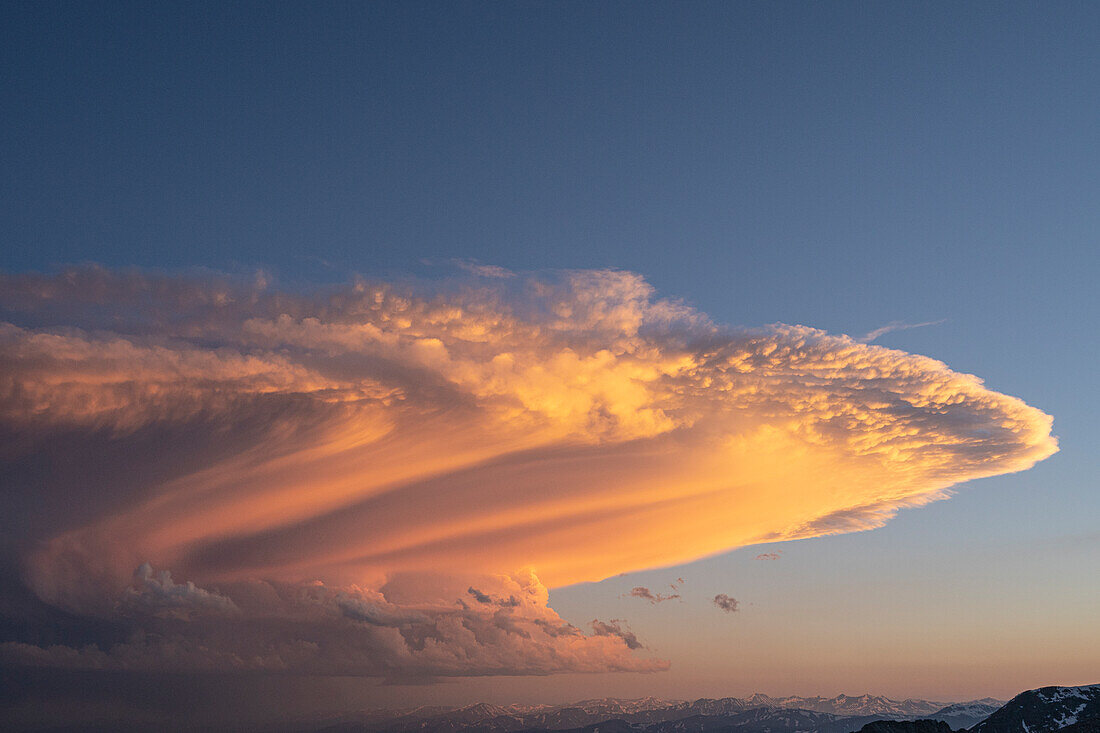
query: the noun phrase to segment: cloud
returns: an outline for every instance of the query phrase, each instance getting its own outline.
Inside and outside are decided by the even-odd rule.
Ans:
[[[493,278],[508,278],[515,277],[515,273],[505,268],[494,265],[487,265],[471,260],[456,259],[451,261],[453,265],[460,269],[480,277]]]
[[[135,620],[127,639],[109,644],[37,646],[18,642],[0,643],[0,663],[28,666],[127,671],[208,671],[295,672],[307,674],[378,676],[403,680],[463,676],[548,674],[561,672],[658,671],[668,668],[668,662],[638,657],[631,652],[643,648],[635,636],[615,622],[594,627],[590,636],[561,620],[546,604],[547,592],[534,575],[479,579],[508,594],[509,603],[462,607],[444,599],[396,604],[382,592],[351,586],[334,588],[318,582],[293,584],[253,581],[228,585],[225,597],[179,584],[143,565],[136,574],[141,582],[155,584],[156,608],[167,595],[169,608],[185,606],[192,612],[186,616],[160,614]]]
[[[612,637],[621,639],[630,650],[637,650],[645,647],[630,630],[622,628],[623,621],[616,619],[612,619],[608,622],[603,622],[598,620],[592,620],[591,624],[594,634],[598,637]]]
[[[220,594],[200,588],[190,581],[180,584],[173,582],[170,571],[155,572],[150,564],[144,563],[135,571],[133,585],[126,590],[120,604],[128,610],[137,610],[154,613],[168,612],[186,617],[192,611],[214,611],[226,613],[238,612],[238,608],[232,600]]]
[[[492,600],[490,596],[484,594],[472,587],[468,588],[468,593],[473,596],[476,601],[483,604],[491,604]]]
[[[680,595],[675,593],[666,595],[658,593],[653,593],[649,588],[639,586],[634,588],[626,595],[630,597],[639,598],[647,601],[652,604],[655,604],[669,600],[680,599]],[[676,591],[676,585],[669,586]]]
[[[862,343],[869,343],[888,333],[900,330],[905,330],[943,324],[947,319],[941,319],[937,320],[911,324],[900,321],[892,321],[885,325],[869,332],[857,340]]]
[[[771,552],[759,554],[755,556],[755,560],[779,560],[781,557],[782,551],[775,552]]]
[[[554,587],[692,560],[741,546],[875,528],[903,509],[946,497],[952,484],[1027,468],[1058,450],[1049,416],[935,360],[800,326],[725,327],[677,301],[658,298],[641,276],[622,271],[578,271],[416,283],[358,280],[342,286],[278,288],[270,277],[113,271],[95,267],[0,277],[0,457],[9,476],[0,525],[24,549],[16,560],[39,598],[71,612],[107,619],[156,600],[155,624],[188,624],[179,648],[204,648],[196,634],[254,618],[283,619],[241,599],[257,579],[306,594],[316,581],[330,592],[359,587],[325,609],[323,628],[365,628],[372,654],[412,673],[455,674],[459,662],[428,663],[418,644],[448,660],[463,634],[478,634],[523,657],[516,644],[540,644],[566,668],[629,667],[605,634],[577,637],[549,608],[528,617],[526,596],[484,583],[532,567],[543,585]],[[469,655],[471,674],[512,668],[480,643]],[[193,587],[156,576],[132,578],[144,562],[192,582]],[[239,608],[239,615],[206,613],[222,596]],[[285,650],[277,655],[291,668],[310,656]],[[533,653],[532,673],[555,668]],[[330,643],[300,631],[303,645]],[[346,669],[383,669],[349,661]]]
[[[713,604],[725,612],[730,613],[737,612],[739,609],[739,601],[730,597],[726,594],[718,594],[713,599]]]
[[[514,607],[520,605],[521,602],[514,596],[510,596],[506,599],[496,598],[482,592],[470,586],[466,592],[471,596],[479,603],[495,605],[503,607]]]

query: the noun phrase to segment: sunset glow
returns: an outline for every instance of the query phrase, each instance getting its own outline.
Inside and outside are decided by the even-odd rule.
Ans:
[[[0,19],[0,730],[225,733],[1096,733],[1100,722],[1100,523],[1096,359],[1100,233],[1100,3],[911,3],[653,0],[384,0],[306,3],[8,0]]]
[[[5,325],[2,357],[10,366],[3,416],[8,427],[28,437],[26,451],[83,434],[109,434],[120,440],[151,430],[193,430],[230,439],[212,460],[188,445],[165,445],[181,459],[173,475],[98,499],[109,512],[51,537],[25,557],[27,577],[41,598],[78,612],[117,613],[119,599],[136,592],[153,616],[161,610],[148,590],[165,595],[165,611],[268,614],[237,600],[235,584],[278,583],[279,593],[348,599],[381,616],[450,611],[471,586],[503,583],[522,604],[506,607],[516,623],[561,622],[547,606],[545,589],[693,560],[746,545],[870,529],[884,524],[898,509],[940,499],[957,482],[1025,469],[1056,451],[1050,417],[934,360],[795,325],[744,330],[720,326],[692,308],[658,298],[640,276],[617,271],[579,271],[511,279],[474,278],[417,286],[367,282],[292,296],[266,284],[84,269],[58,275],[9,277],[3,290],[28,313],[49,312],[56,323],[31,329]],[[587,656],[559,660],[561,669],[639,667],[615,636],[564,637]],[[173,586],[133,577],[144,564],[196,583],[195,597],[205,602],[211,583],[224,588],[225,604],[182,603]],[[115,653],[72,663],[168,666],[202,663],[146,649],[136,661]],[[435,577],[398,608],[380,592],[392,578],[409,574]],[[405,652],[431,674],[481,674],[487,669],[472,663],[459,670],[416,650]],[[92,305],[103,310],[102,322],[73,329],[62,319]],[[326,665],[332,660],[246,660],[239,664]],[[377,661],[368,657],[339,662],[369,672]],[[11,655],[43,653],[9,646]]]

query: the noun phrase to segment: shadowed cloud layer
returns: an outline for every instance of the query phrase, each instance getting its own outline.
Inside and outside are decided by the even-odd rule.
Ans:
[[[38,645],[16,642],[0,643],[0,661],[10,664],[121,671],[254,672],[397,677],[406,682],[419,678],[513,674],[548,674],[558,672],[655,671],[667,668],[667,662],[636,657],[631,652],[642,647],[634,635],[615,622],[593,621],[591,636],[562,620],[547,604],[547,591],[530,572],[516,577],[482,577],[479,582],[508,594],[506,603],[491,598],[472,604],[444,600],[451,589],[446,579],[438,579],[433,592],[416,601],[392,602],[388,596],[402,597],[403,589],[385,586],[376,591],[355,585],[331,587],[319,581],[298,584],[256,580],[225,584],[224,595],[188,585],[175,585],[164,571],[156,575],[146,564],[135,574],[135,586],[127,589],[113,612],[130,629],[125,638],[110,644]]]
[[[67,610],[111,618],[129,614],[140,629],[165,626],[156,643],[219,650],[249,668],[272,639],[297,639],[301,647],[273,651],[271,665],[316,670],[345,637],[357,656],[325,668],[360,674],[491,674],[658,667],[629,653],[641,643],[614,623],[594,622],[589,636],[564,623],[545,605],[545,588],[694,559],[742,545],[879,527],[902,508],[941,498],[958,482],[1027,468],[1056,451],[1050,417],[936,361],[795,325],[746,330],[722,327],[685,305],[659,299],[638,275],[610,270],[504,277],[495,271],[441,283],[358,282],[306,291],[273,289],[263,276],[246,281],[215,274],[164,275],[85,268],[50,276],[6,276],[0,283],[0,428],[11,437],[4,452],[11,512],[26,518],[19,557],[26,580],[41,599]],[[124,667],[123,653],[7,645],[7,653],[48,663],[51,654]],[[145,641],[125,653],[136,659],[190,659]]]

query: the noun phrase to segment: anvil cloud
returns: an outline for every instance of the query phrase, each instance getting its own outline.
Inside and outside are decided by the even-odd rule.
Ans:
[[[658,298],[641,276],[617,270],[411,283],[360,281],[341,287],[279,290],[261,276],[247,281],[209,273],[174,275],[81,268],[54,275],[6,276],[0,283],[0,429],[12,439],[3,457],[14,488],[6,500],[27,518],[17,556],[24,578],[40,599],[71,612],[130,620],[138,629],[159,628],[160,650],[145,641],[83,651],[8,643],[6,654],[40,663],[133,667],[171,665],[335,670],[342,673],[451,675],[660,668],[602,621],[586,636],[546,607],[546,588],[691,560],[740,546],[878,527],[899,509],[939,499],[957,482],[1026,469],[1057,450],[1049,416],[937,361],[800,326],[725,328],[684,304]]]

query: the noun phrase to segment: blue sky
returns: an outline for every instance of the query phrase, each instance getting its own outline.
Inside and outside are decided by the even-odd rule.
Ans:
[[[911,510],[873,532],[784,543],[780,561],[755,561],[756,547],[684,566],[553,590],[550,603],[569,622],[619,616],[675,667],[664,676],[564,677],[559,681],[467,682],[407,696],[563,698],[596,686],[617,693],[699,694],[876,692],[902,696],[1007,696],[1028,685],[1096,682],[1100,637],[1088,622],[1100,599],[1093,577],[1100,557],[1096,359],[1100,233],[1100,8],[1091,3],[464,3],[6,5],[0,31],[0,268],[15,274],[76,263],[169,270],[269,271],[282,284],[346,281],[354,276],[442,278],[459,259],[521,271],[614,268],[640,273],[662,296],[682,299],[723,324],[755,326],[783,321],[859,336],[892,322],[938,324],[882,335],[878,343],[938,359],[1052,415],[1062,452],[1024,473],[963,484],[954,499]],[[846,646],[862,667],[829,641],[821,662],[774,657],[767,642],[797,625],[810,644],[818,625],[841,638],[873,640]],[[685,602],[652,606],[619,596],[633,585],[660,587],[683,575]],[[946,674],[934,660],[883,640],[907,634],[964,671]],[[696,602],[721,591],[742,599],[742,611],[726,617]],[[960,635],[989,656],[972,668],[949,654]]]
[[[806,323],[833,331],[863,333],[891,321],[949,320],[939,334],[906,333],[916,349],[946,340],[940,355],[966,371],[967,343],[1004,365],[1036,351],[1057,362],[1081,364],[1081,319],[1094,317],[1089,288],[1096,275],[1098,75],[1092,33],[1099,19],[1090,4],[922,5],[681,4],[375,4],[367,7],[218,4],[188,9],[147,3],[77,8],[37,3],[11,6],[2,44],[6,113],[3,119],[3,266],[14,271],[89,261],[113,266],[267,268],[285,278],[343,278],[348,272],[408,274],[424,260],[471,259],[516,269],[615,267],[641,272],[664,294],[682,297],[724,323]],[[1050,335],[1041,350],[1018,339]]]

